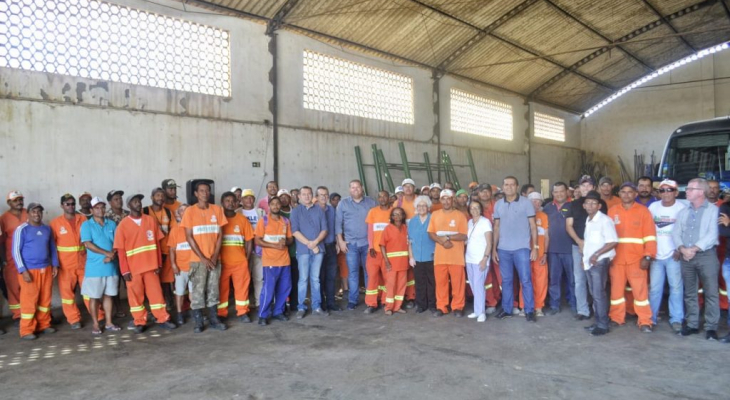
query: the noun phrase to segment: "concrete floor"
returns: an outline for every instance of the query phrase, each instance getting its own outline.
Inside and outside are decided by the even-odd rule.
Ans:
[[[53,399],[345,399],[496,399],[729,399],[727,357],[730,346],[704,340],[704,333],[687,338],[676,337],[664,321],[652,334],[641,334],[630,322],[601,338],[593,338],[582,329],[587,323],[574,321],[569,312],[539,319],[536,324],[527,323],[521,316],[504,321],[489,318],[485,324],[451,315],[433,319],[428,313],[386,316],[381,313],[364,316],[362,305],[358,310],[341,312],[325,318],[312,316],[283,323],[275,322],[266,327],[230,321],[227,332],[209,331],[195,335],[189,323],[172,333],[152,327],[139,336],[126,331],[92,339],[88,325],[79,332],[62,325],[55,335],[43,335],[34,342],[20,342],[13,327],[0,340],[0,398]]]

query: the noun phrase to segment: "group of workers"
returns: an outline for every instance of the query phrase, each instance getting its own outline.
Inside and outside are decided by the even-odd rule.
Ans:
[[[688,182],[686,202],[677,201],[678,185],[670,179],[654,185],[650,177],[620,184],[617,197],[612,179],[582,176],[575,191],[563,182],[554,183],[548,201],[529,184],[520,188],[517,178],[508,175],[500,187],[473,182],[466,190],[436,183],[417,189],[412,178],[405,179],[393,195],[381,190],[376,200],[365,195],[360,180],[351,180],[347,199],[322,187],[304,186],[290,192],[269,181],[266,196],[257,203],[253,190],[235,187],[220,196],[220,206],[211,202],[211,186],[202,180],[194,185],[194,205],[177,201],[177,183],[169,178],[151,192],[150,205],[143,207],[144,195],[112,190],[103,198],[84,193],[77,198],[68,193],[59,198],[63,213],[47,225],[43,223],[44,207],[36,201],[25,207],[24,196],[16,190],[6,195],[9,208],[0,218],[5,296],[22,340],[54,332],[51,315],[52,281],[57,278],[64,317],[72,329],[82,328],[76,297],[77,288],[92,319],[92,335],[122,330],[113,320],[126,314],[118,298],[124,285],[132,319],[127,328],[140,334],[151,321],[166,329],[177,329],[191,314],[195,333],[210,328],[224,331],[231,312],[243,323],[252,323],[250,309],[257,309],[259,324],[342,311],[338,300],[346,300],[348,311],[359,306],[362,272],[366,315],[382,309],[386,315],[405,313],[409,309],[439,317],[450,313],[463,318],[469,297],[474,309],[467,317],[483,323],[491,313],[501,320],[522,314],[528,322],[560,312],[564,298],[578,321],[595,319],[586,329],[594,337],[626,324],[627,314],[636,316],[639,330],[650,334],[658,322],[666,281],[669,286],[668,323],[679,336],[699,334],[700,309],[703,305],[705,338],[730,343],[730,335],[717,338],[721,307],[727,308],[727,294],[720,270],[730,279],[730,261],[719,239],[730,236],[730,207],[719,200],[719,183],[698,178]],[[337,292],[338,277],[342,292]]]

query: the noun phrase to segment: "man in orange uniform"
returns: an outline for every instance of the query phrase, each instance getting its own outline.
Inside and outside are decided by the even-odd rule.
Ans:
[[[228,222],[222,229],[223,237],[220,257],[222,266],[220,280],[220,302],[218,306],[218,316],[224,318],[228,317],[228,303],[231,285],[233,285],[237,315],[242,323],[250,323],[249,310],[249,290],[251,277],[248,265],[248,260],[251,253],[254,235],[253,229],[249,221],[243,214],[236,212],[238,205],[237,196],[232,192],[225,192],[220,199]]]
[[[531,262],[531,272],[534,296],[535,308],[535,313],[536,317],[540,317],[544,316],[543,309],[547,295],[548,283],[548,270],[546,249],[548,248],[550,242],[549,237],[549,222],[547,214],[542,211],[542,206],[543,198],[540,192],[531,192],[527,197],[532,203],[535,209],[535,222],[537,229],[537,242],[538,250],[537,259]],[[524,293],[520,290],[519,299],[519,308],[524,311]]]
[[[417,197],[415,193],[415,182],[411,178],[407,178],[402,181],[403,195],[397,202],[397,206],[403,208],[406,215],[405,223],[407,226],[410,219],[414,217],[416,212],[414,204],[415,198]],[[416,295],[414,270],[410,267],[407,271],[406,291],[405,294],[406,303],[405,308],[415,308],[415,303]]]
[[[36,338],[35,332],[52,333],[57,331],[51,327],[51,308],[52,282],[58,271],[58,260],[55,245],[50,228],[42,223],[44,207],[37,203],[31,203],[28,208],[29,218],[28,222],[22,224],[15,230],[12,241],[12,256],[17,266],[17,271],[20,275],[20,305],[21,319],[19,332],[21,339],[32,340]]]
[[[174,214],[181,205],[181,202],[177,200],[177,190],[180,186],[175,183],[177,182],[173,179],[166,179],[161,182],[161,187],[164,192],[164,207],[169,210]]]
[[[194,333],[200,333],[204,330],[203,315],[203,308],[207,308],[211,328],[223,331],[228,328],[218,319],[217,306],[220,301],[219,293],[221,266],[219,257],[223,236],[220,229],[228,223],[221,207],[209,203],[210,189],[209,183],[199,182],[195,186],[195,193],[198,203],[187,208],[183,217],[182,225],[185,229],[186,237],[192,251],[190,265],[191,306],[195,323]]]
[[[468,238],[467,233],[468,229],[467,220],[462,213],[453,208],[454,198],[454,192],[447,189],[440,192],[442,209],[432,213],[428,229],[429,236],[436,244],[434,256],[434,270],[436,290],[437,309],[433,315],[439,317],[448,312],[449,296],[449,281],[451,285],[451,307],[456,317],[462,317],[465,304],[465,242]]]
[[[0,216],[0,230],[5,244],[4,248],[5,252],[4,258],[6,262],[3,272],[7,293],[8,306],[16,325],[20,323],[20,289],[19,276],[15,261],[12,255],[12,243],[13,235],[17,227],[24,223],[28,220],[28,214],[24,207],[24,197],[19,191],[10,191],[5,199],[10,209]]]
[[[173,211],[164,207],[165,193],[163,189],[158,187],[152,190],[151,197],[152,205],[143,208],[143,213],[152,216],[158,224],[161,229],[164,236],[160,241],[160,245],[162,256],[162,269],[159,273],[164,297],[165,297],[168,311],[172,309],[173,297],[174,275],[169,258],[169,248],[167,244],[168,237],[172,228],[176,226],[177,222],[173,216]]]
[[[408,235],[408,229],[405,223],[405,211],[399,207],[394,207],[390,213],[390,223],[386,226],[380,239],[379,245],[387,272],[386,285],[386,295],[385,315],[392,315],[393,312],[400,313],[407,313],[401,308],[404,298],[406,286],[406,271],[410,269],[408,262],[409,258]]]
[[[364,299],[367,307],[364,312],[366,314],[372,314],[378,307],[378,297],[381,297],[381,302],[384,306],[387,293],[385,285],[387,272],[386,271],[380,244],[383,232],[390,220],[389,193],[384,190],[378,193],[378,207],[371,208],[366,218],[368,233],[369,252],[366,263],[368,278],[367,286]]]
[[[170,249],[169,255],[173,272],[175,276],[175,296],[177,313],[176,324],[181,325],[185,324],[184,313],[184,305],[185,299],[188,293],[189,279],[189,262],[191,254],[191,250],[185,235],[185,229],[180,224],[187,205],[182,205],[175,211],[175,216],[177,224],[172,230],[168,238],[167,244]]]
[[[626,300],[624,296],[627,280],[634,297],[634,309],[638,317],[638,324],[642,332],[648,333],[652,332],[651,310],[648,298],[648,270],[657,253],[656,229],[653,218],[647,208],[636,202],[637,190],[636,185],[631,182],[625,182],[620,186],[619,194],[622,204],[609,209],[608,215],[614,222],[619,241],[616,250],[616,256],[610,269],[611,293],[609,316],[611,320],[611,326],[620,326],[625,324],[626,310]]]
[[[75,301],[77,287],[81,287],[83,282],[86,260],[86,250],[81,241],[81,225],[88,219],[75,210],[76,202],[74,196],[70,194],[65,194],[61,198],[62,215],[52,220],[50,224],[57,249],[60,267],[58,274],[58,283],[64,315],[73,330],[81,328],[81,316]],[[90,310],[88,296],[84,296],[84,302],[88,310]],[[100,320],[104,320],[104,313],[101,309],[98,315]]]
[[[162,264],[161,252],[158,245],[163,235],[158,225],[152,217],[142,214],[142,194],[136,194],[128,197],[126,203],[130,211],[130,215],[123,218],[117,228],[114,240],[114,247],[117,251],[119,259],[121,275],[126,282],[128,300],[131,313],[134,319],[130,323],[128,328],[136,333],[143,333],[147,320],[147,313],[144,303],[146,295],[152,313],[155,317],[160,327],[164,329],[176,329],[176,325],[170,321],[170,316],[166,310],[164,297],[160,285],[159,274]]]

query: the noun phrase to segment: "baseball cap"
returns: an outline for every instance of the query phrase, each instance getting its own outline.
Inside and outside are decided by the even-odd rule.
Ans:
[[[23,194],[21,192],[17,191],[12,191],[8,193],[6,200],[14,200],[18,198],[24,198]]]
[[[68,193],[67,193],[63,195],[62,195],[60,199],[60,203],[62,204],[68,200],[72,199],[75,200],[75,198],[72,194]]]
[[[277,197],[279,197],[283,195],[287,195],[287,196],[291,197],[291,196],[290,192],[286,189],[280,189],[277,193]]]
[[[155,194],[159,192],[163,192],[164,193],[163,189],[159,187],[155,188],[154,188],[151,193],[151,197],[154,197]]]
[[[424,191],[428,191],[430,187],[427,185],[423,185],[425,186],[421,187],[421,193],[424,193]]]
[[[335,192],[334,192],[330,194],[330,200],[332,200],[336,197],[340,197],[341,199],[341,195],[339,193]]]
[[[613,185],[613,181],[610,177],[606,176],[603,177],[599,179],[599,186],[603,185],[604,183],[608,184]]]
[[[600,195],[597,191],[593,190],[590,190],[585,197],[585,199],[588,199],[600,201],[601,199]]]
[[[455,196],[457,197],[461,195],[462,194],[464,194],[468,196],[468,192],[466,190],[462,189],[461,189],[457,191]]]
[[[454,196],[454,192],[452,190],[448,189],[443,189],[445,190],[442,190],[439,196],[439,198],[446,197],[452,197]]]
[[[397,186],[395,190],[395,194],[400,193],[404,193],[404,189],[403,186]]]
[[[106,205],[106,204],[99,196],[92,198],[91,203],[91,207],[95,207],[98,204],[102,204]]]
[[[630,181],[626,181],[628,182],[624,182],[620,187],[619,190],[623,189],[625,187],[629,187],[633,189],[633,190],[637,190],[637,186],[632,182]]]
[[[234,186],[234,188],[233,186],[230,190],[230,192],[236,193],[234,192],[241,190],[239,191],[243,191],[243,189],[239,187]]]
[[[664,179],[659,183],[659,187],[664,186],[668,186],[676,189],[677,188],[678,188],[676,181],[669,179]]]
[[[124,194],[124,191],[120,190],[111,190],[107,195],[107,201],[111,201],[111,199],[114,195],[118,194],[121,196],[125,195]]]
[[[492,191],[492,186],[486,183],[483,183],[476,186],[476,190],[479,192],[484,190],[488,190]]]
[[[88,192],[83,192],[78,198],[80,199],[84,197],[87,197],[92,198],[93,196]]]
[[[44,208],[40,203],[33,202],[29,204],[27,208],[27,211],[30,211],[34,209],[39,208],[40,208],[43,212]]]
[[[435,188],[442,189],[441,185],[438,183],[432,183],[429,187],[429,189],[433,189]]]
[[[133,199],[138,198],[141,200],[144,198],[144,195],[140,194],[132,194],[126,198],[126,200],[125,204],[129,204]]]
[[[578,184],[580,185],[586,182],[592,183],[590,184],[594,186],[595,186],[595,182],[593,178],[591,176],[587,175],[583,175],[579,180]]]
[[[469,183],[468,188],[473,190],[474,188],[478,187],[479,183],[474,181]]]
[[[255,194],[253,190],[251,189],[243,189],[242,191],[241,198],[249,196],[255,197]]]
[[[543,197],[541,193],[536,191],[528,194],[527,198],[530,200],[536,200],[543,201]]]
[[[175,180],[173,179],[166,179],[162,181],[161,186],[163,189],[172,188],[170,187],[178,188],[182,186],[177,185]]]
[[[415,187],[415,183],[413,179],[409,178],[407,178],[402,181],[401,186],[405,186],[405,185],[409,184]]]

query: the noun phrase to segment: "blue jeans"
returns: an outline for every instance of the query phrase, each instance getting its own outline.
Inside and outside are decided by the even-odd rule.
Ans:
[[[663,260],[658,259],[652,262],[650,269],[650,283],[649,300],[652,313],[652,323],[657,324],[657,317],[663,295],[665,283],[665,277],[669,284],[669,322],[674,323],[676,322],[681,324],[684,318],[683,289],[683,283],[680,262],[670,257]]]
[[[359,269],[362,268],[364,273],[365,286],[367,286],[367,281],[368,279],[366,265],[366,259],[368,252],[368,244],[359,247],[352,244],[348,244],[348,251],[346,254],[346,259],[349,273],[348,280],[349,289],[348,306],[356,307],[358,303],[360,283],[359,282]]]
[[[321,252],[317,254],[303,254],[297,255],[298,266],[299,270],[298,291],[298,310],[306,310],[305,300],[307,293],[307,284],[309,280],[311,287],[311,303],[312,311],[321,308],[320,275],[320,270],[324,254]]]
[[[320,273],[321,298],[328,310],[332,310],[337,307],[335,297],[335,282],[338,270],[337,259],[337,252],[335,242],[330,244],[325,244],[325,252]]]
[[[567,280],[566,293],[571,308],[575,309],[573,262],[572,254],[554,253],[548,253],[549,285],[550,309],[559,309],[561,302],[561,285],[564,276]]]
[[[730,283],[730,258],[726,258],[723,263],[721,270],[722,275],[726,283],[726,288]],[[730,313],[728,313],[728,319],[727,323],[730,327]],[[725,296],[727,296],[730,301],[730,294],[729,294]],[[719,295],[722,296],[722,294]]]
[[[534,312],[534,293],[531,278],[531,272],[530,249],[520,249],[512,251],[500,250],[498,248],[499,266],[502,276],[502,307],[505,312],[512,314],[514,297],[513,288],[514,269],[516,268],[521,285],[521,289],[524,294],[524,312],[529,313]]]
[[[587,279],[584,269],[582,267],[582,255],[579,251],[579,247],[573,244],[572,248],[573,266],[574,266],[573,271],[574,289],[576,313],[588,317],[590,314],[587,298],[588,294]]]

